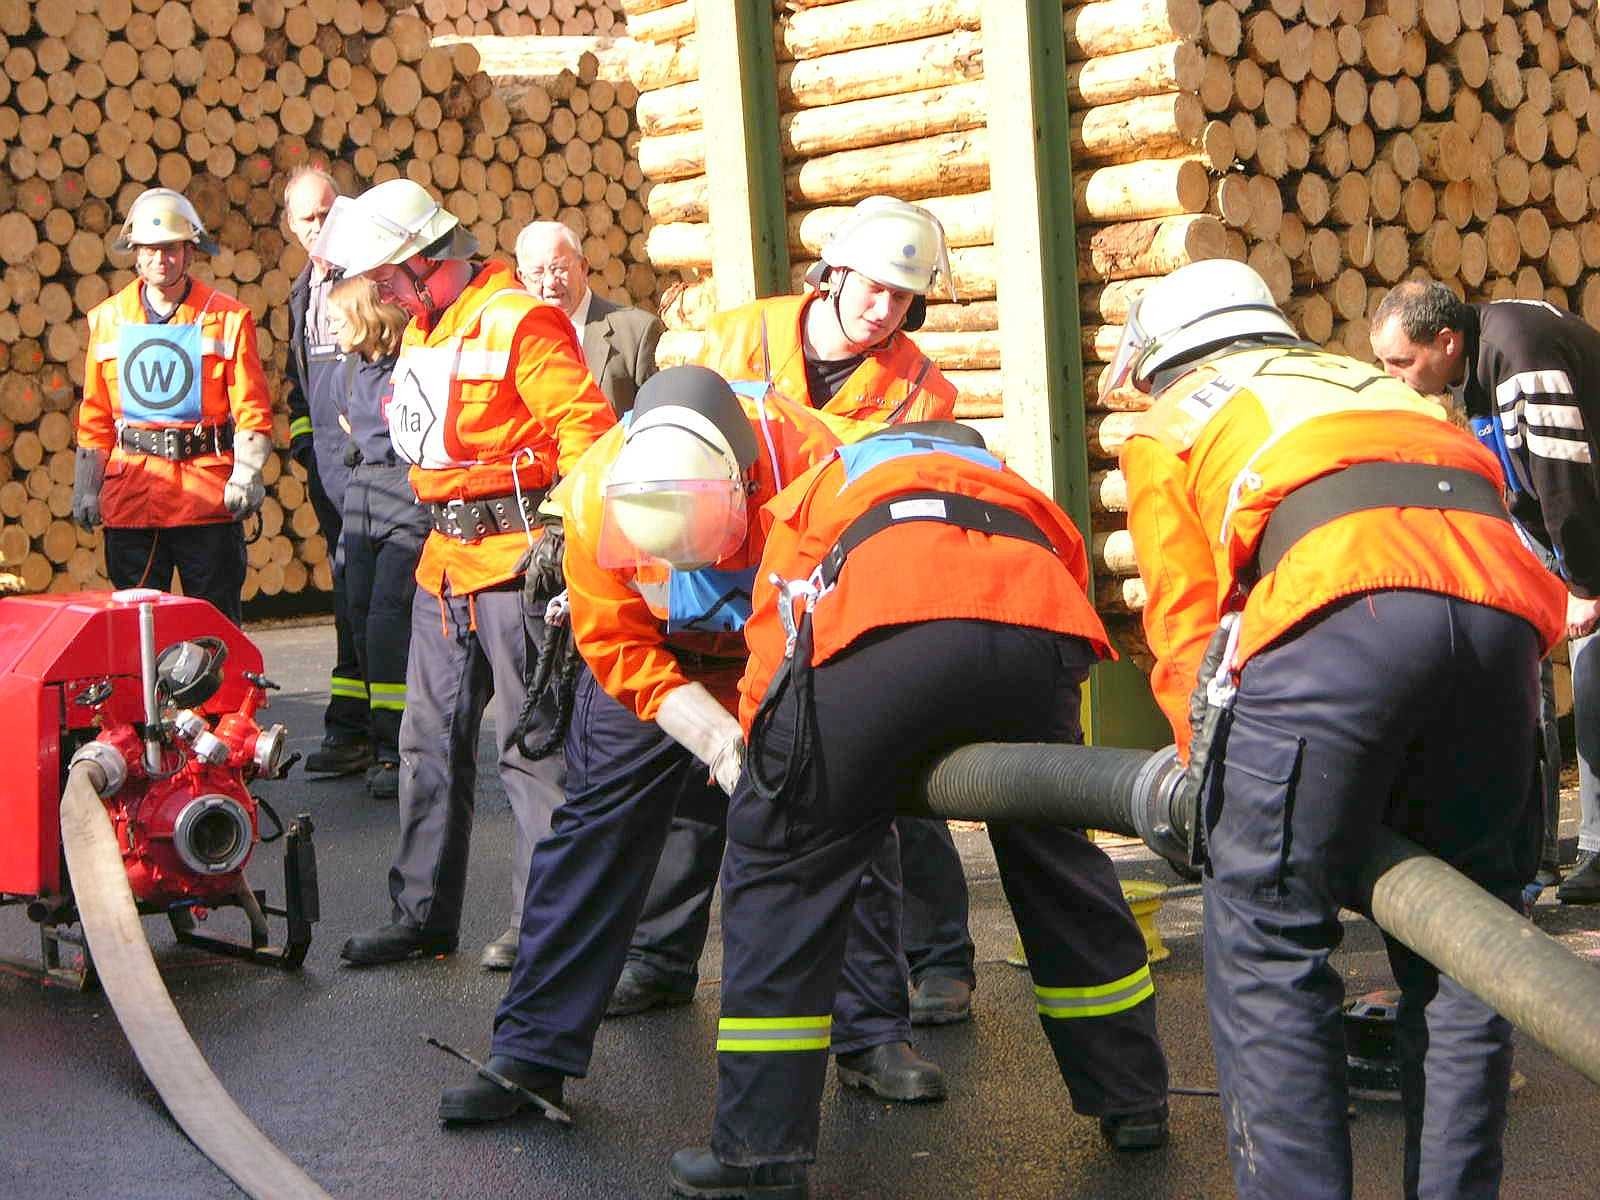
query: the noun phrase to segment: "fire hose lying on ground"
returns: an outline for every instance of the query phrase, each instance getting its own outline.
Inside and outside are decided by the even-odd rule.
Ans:
[[[1443,862],[1397,834],[1380,828],[1360,881],[1362,908],[1381,929],[1438,967],[1558,1057],[1600,1083],[1600,971]],[[943,757],[926,776],[917,815],[952,819],[1051,823],[1137,836],[1169,861],[1185,862],[1192,832],[1185,806],[1174,803],[1183,771],[1172,748],[1159,752],[1065,745],[989,743],[966,746]]]
[[[263,1135],[224,1090],[190,1037],[157,971],[140,914],[165,914],[180,942],[292,969],[302,964],[317,916],[318,895],[311,823],[305,814],[286,828],[248,786],[255,779],[280,778],[294,760],[285,756],[285,727],[260,725],[254,719],[270,688],[257,649],[209,603],[141,590],[68,596],[6,597],[0,611],[0,758],[35,769],[0,795],[0,903],[24,902],[40,929],[44,976],[80,987],[101,984],[145,1073],[184,1132],[249,1195],[267,1200],[326,1200],[326,1195]],[[285,906],[273,909],[245,880],[244,868],[260,838],[260,812],[273,816],[285,843]],[[196,927],[221,907],[239,907],[249,924],[248,943],[201,935]],[[267,915],[284,916],[288,932],[282,946],[270,945]],[[81,957],[76,966],[63,955],[75,946]]]

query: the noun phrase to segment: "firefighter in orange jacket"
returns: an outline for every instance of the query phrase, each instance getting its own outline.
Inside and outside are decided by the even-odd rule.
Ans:
[[[349,275],[370,274],[382,295],[411,314],[396,362],[387,416],[394,451],[412,465],[409,481],[433,524],[419,560],[399,750],[400,843],[389,876],[391,923],[348,939],[340,954],[351,964],[368,965],[454,951],[459,932],[474,801],[478,734],[484,709],[493,699],[501,779],[517,820],[513,867],[514,911],[520,914],[527,862],[561,798],[561,763],[530,758],[521,717],[532,662],[547,635],[541,613],[526,611],[521,587],[525,564],[544,542],[536,509],[550,487],[615,422],[610,407],[591,379],[565,314],[521,290],[509,263],[471,261],[477,240],[418,183],[398,178],[334,203],[313,253]]]
[[[881,195],[861,201],[828,240],[812,279],[819,289],[799,296],[764,299],[712,317],[700,362],[731,380],[765,380],[787,400],[812,407],[846,443],[888,424],[953,417],[955,389],[905,334],[921,327],[936,279],[952,287],[944,232],[927,209]],[[629,961],[608,1011],[613,1017],[691,999],[726,835],[720,813],[715,820],[697,821],[685,815],[675,820],[629,952]],[[911,1009],[914,1022],[941,1023],[966,1017],[974,978],[972,943],[967,932],[966,883],[945,823],[910,819],[896,823],[905,846],[907,950],[913,983]]]
[[[750,739],[746,767],[730,805],[728,851],[722,874],[724,958],[717,1114],[710,1147],[677,1152],[668,1171],[673,1191],[686,1196],[805,1196],[805,1163],[814,1156],[830,1026],[828,1006],[844,956],[847,914],[862,870],[924,769],[943,752],[976,740],[1080,740],[1079,687],[1093,662],[1110,654],[1105,631],[1086,598],[1087,564],[1083,540],[1063,511],[987,452],[975,432],[951,422],[884,430],[839,450],[782,492],[766,509],[769,532],[747,634],[752,658],[741,684],[741,719]],[[1166,1140],[1166,1063],[1156,1035],[1154,991],[1142,938],[1107,856],[1078,830],[993,824],[988,831],[1028,954],[1041,1022],[1077,1110],[1100,1118],[1103,1135],[1118,1149],[1154,1148]]]
[[[83,399],[78,413],[73,515],[85,529],[103,523],[108,575],[115,587],[168,586],[176,569],[185,593],[206,599],[238,624],[246,565],[241,519],[259,509],[265,494],[261,474],[272,447],[270,398],[257,351],[252,313],[244,304],[190,277],[196,251],[217,252],[191,202],[170,188],[152,188],[135,198],[113,250],[135,253],[136,279],[91,310]]]
[[[567,534],[566,573],[574,637],[587,669],[579,676],[567,740],[568,788],[551,836],[537,846],[519,948],[508,989],[495,1018],[489,1070],[548,1100],[559,1101],[565,1078],[585,1075],[603,1008],[620,971],[653,865],[675,811],[724,805],[743,765],[743,736],[733,712],[746,655],[741,632],[762,541],[759,506],[837,443],[816,415],[749,387],[742,399],[715,372],[690,366],[664,370],[642,385],[625,428],[605,437],[564,484],[561,498]],[[841,1030],[835,1045],[842,1071],[892,1045],[901,1082],[916,1083],[938,1070],[911,1054],[904,1014],[904,975],[897,972],[897,923],[887,918],[893,896],[892,857],[869,877],[853,931],[857,961],[870,957],[865,986],[840,989]],[[513,1115],[529,1100],[480,1077],[441,1096],[439,1115],[446,1122],[485,1122]],[[871,994],[872,982],[893,973],[900,997]]]
[[[1132,535],[1148,598],[1142,619],[1156,658],[1154,690],[1200,783],[1206,991],[1235,1180],[1241,1197],[1348,1197],[1352,1191],[1340,977],[1329,961],[1374,827],[1382,823],[1413,839],[1513,906],[1535,866],[1540,836],[1535,761],[1539,658],[1563,633],[1565,590],[1522,546],[1502,504],[1497,461],[1434,403],[1373,367],[1301,342],[1259,276],[1241,263],[1192,264],[1152,286],[1134,307],[1111,375],[1157,397],[1123,451]],[[1388,957],[1402,990],[1398,1036],[1406,1117],[1405,1194],[1485,1197],[1498,1194],[1511,1047],[1509,1025],[1482,1002],[1391,938]]]

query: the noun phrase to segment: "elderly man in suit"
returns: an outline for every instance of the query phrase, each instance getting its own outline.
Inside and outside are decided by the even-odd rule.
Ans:
[[[617,305],[592,292],[588,284],[588,268],[579,239],[565,224],[551,221],[535,221],[524,228],[516,243],[517,275],[530,293],[562,308],[575,327],[589,370],[619,417],[632,408],[636,391],[655,371],[655,351],[663,327],[658,317],[638,308]]]

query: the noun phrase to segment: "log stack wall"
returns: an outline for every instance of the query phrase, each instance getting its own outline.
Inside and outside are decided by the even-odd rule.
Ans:
[[[1063,5],[1071,134],[1097,597],[1124,646],[1144,655],[1135,617],[1144,600],[1125,526],[1126,490],[1114,460],[1145,398],[1100,386],[1130,304],[1154,278],[1191,261],[1225,256],[1252,263],[1309,338],[1369,359],[1368,318],[1390,285],[1416,272],[1442,279],[1470,298],[1544,297],[1600,323],[1600,91],[1596,85],[1596,0],[1097,0]],[[933,304],[919,343],[961,389],[957,415],[979,423],[1002,449],[996,291],[980,0],[778,0],[774,7],[782,149],[795,284],[851,202],[877,191],[924,203],[946,222],[961,302]],[[634,38],[641,167],[650,180],[650,259],[685,278],[663,292],[664,360],[692,357],[711,309],[709,211],[697,62],[694,0],[622,0]]]
[[[404,174],[431,188],[474,230],[486,252],[510,257],[518,230],[535,216],[564,220],[583,237],[597,289],[615,299],[654,306],[656,274],[646,265],[630,84],[599,79],[594,57],[577,56],[502,97],[470,45],[434,45],[429,4],[319,0],[69,0],[53,5],[0,0],[0,326],[0,569],[19,575],[29,590],[69,591],[106,585],[99,534],[78,530],[70,520],[76,406],[82,387],[87,310],[132,279],[130,259],[109,252],[131,200],[147,186],[171,186],[190,196],[222,250],[197,262],[196,273],[252,307],[277,414],[275,441],[288,445],[283,373],[289,328],[288,293],[305,255],[281,225],[280,196],[289,173],[307,163],[327,164],[348,192]],[[250,544],[245,600],[330,589],[329,551],[309,502],[304,473],[281,452],[269,461],[260,533]],[[571,2],[529,0],[519,11],[565,11]]]

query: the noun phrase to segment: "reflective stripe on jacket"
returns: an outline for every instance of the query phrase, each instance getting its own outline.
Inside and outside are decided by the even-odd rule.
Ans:
[[[842,440],[852,441],[870,431],[852,423],[865,422],[867,426],[952,418],[957,390],[904,333],[896,332],[881,351],[868,355],[835,396],[822,405],[812,405]],[[700,363],[733,380],[768,378],[781,396],[798,404],[810,404],[801,337],[806,306],[819,298],[817,293],[760,300],[716,315],[709,320]]]
[[[90,310],[83,398],[78,414],[77,437],[79,446],[110,452],[101,499],[103,522],[110,527],[164,527],[232,521],[223,504],[223,490],[233,464],[231,450],[179,460],[126,452],[118,444],[118,424],[123,418],[118,375],[119,329],[148,322],[137,279]],[[232,424],[236,430],[272,433],[271,401],[257,348],[253,317],[245,304],[194,279],[188,294],[169,319],[169,324],[201,327],[201,422],[205,427]]]
[[[813,602],[813,664],[823,663],[875,628],[939,619],[974,619],[1050,630],[1087,639],[1102,657],[1111,657],[1106,631],[1087,600],[1088,568],[1084,540],[1067,515],[1050,499],[987,452],[968,448],[927,449],[927,441],[887,433],[871,441],[847,446],[793,483],[769,504],[764,515],[770,526],[757,580],[753,613],[745,629],[752,659],[741,683],[741,719],[747,730],[786,651],[773,573],[786,580],[807,578],[854,520],[880,504],[912,492],[942,492],[968,496],[1023,515],[1051,540],[1056,553],[1021,538],[987,535],[935,520],[905,521],[863,540],[849,554],[836,586]]]
[[[452,466],[413,467],[409,478],[419,500],[425,504],[512,495],[515,483],[528,493],[548,487],[558,473],[569,470],[595,440],[616,422],[610,407],[589,374],[570,323],[560,309],[520,291],[510,266],[495,260],[486,264],[429,330],[413,319],[404,332],[396,376],[401,372],[408,352],[448,357],[449,394],[442,407],[442,447]],[[511,580],[529,544],[528,534],[517,529],[465,544],[436,531],[427,538],[415,575],[420,586],[433,594],[468,594]]]
[[[1229,354],[1192,371],[1164,392],[1141,420],[1121,455],[1129,496],[1129,527],[1147,595],[1142,621],[1156,660],[1151,685],[1185,755],[1190,734],[1188,704],[1208,638],[1251,575],[1261,535],[1278,501],[1304,483],[1357,463],[1390,461],[1467,468],[1500,485],[1500,465],[1470,434],[1448,423],[1440,406],[1365,363],[1310,348],[1274,348]],[[1378,508],[1346,514],[1312,530],[1291,546],[1274,569],[1251,586],[1244,604],[1236,667],[1330,603],[1365,590],[1408,589],[1436,592],[1520,615],[1537,628],[1547,650],[1563,633],[1566,590],[1528,553],[1510,523],[1484,514],[1416,508]]]
[[[596,562],[602,516],[605,478],[624,441],[620,426],[601,438],[556,493],[565,517],[566,544],[565,567],[574,636],[579,651],[605,691],[644,720],[652,720],[667,693],[692,681],[702,682],[733,712],[737,682],[747,653],[742,633],[668,632],[672,572],[664,567],[608,570]],[[756,486],[748,501],[749,518],[745,543],[737,553],[715,565],[720,572],[745,572],[759,562],[764,538],[760,508],[786,484],[833,450],[839,441],[815,413],[777,398],[756,399],[740,396],[746,412],[757,427],[759,451],[753,471]],[[697,655],[716,662],[680,661]]]

